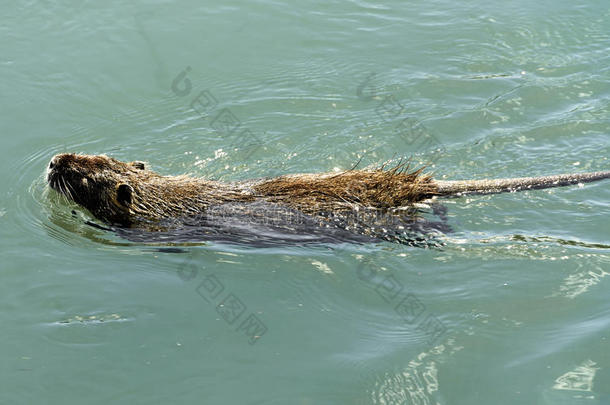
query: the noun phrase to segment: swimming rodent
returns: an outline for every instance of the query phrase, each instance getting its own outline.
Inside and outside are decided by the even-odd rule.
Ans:
[[[97,218],[109,224],[122,227],[136,227],[171,218],[200,217],[213,207],[236,203],[250,203],[261,201],[285,207],[307,215],[319,216],[328,213],[352,212],[364,209],[387,210],[406,208],[429,198],[475,193],[493,193],[564,186],[610,178],[610,171],[550,176],[487,180],[445,181],[435,180],[421,169],[411,170],[406,163],[387,169],[383,167],[373,170],[351,170],[335,173],[286,175],[275,178],[226,183],[183,175],[177,176],[162,176],[146,168],[145,163],[138,161],[126,163],[104,155],[88,155],[65,153],[52,157],[47,170],[47,181],[50,187],[87,209]]]

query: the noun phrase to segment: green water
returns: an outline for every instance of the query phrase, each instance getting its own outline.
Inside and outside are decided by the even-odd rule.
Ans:
[[[387,243],[304,247],[284,246],[264,249],[211,243],[170,250],[129,242],[109,232],[85,226],[86,213],[65,204],[45,188],[44,171],[52,155],[59,152],[105,153],[123,160],[144,160],[163,174],[190,173],[229,181],[277,174],[348,169],[360,160],[363,167],[411,156],[443,179],[523,176],[610,169],[610,9],[607,1],[499,2],[480,1],[304,2],[285,3],[266,1],[217,3],[24,1],[4,4],[0,26],[0,236],[0,404],[547,404],[610,404],[610,182],[558,189],[446,200],[452,233],[443,236],[446,246],[438,251]]]

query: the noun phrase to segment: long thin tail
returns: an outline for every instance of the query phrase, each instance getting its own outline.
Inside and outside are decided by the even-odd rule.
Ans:
[[[447,181],[433,181],[438,189],[438,195],[443,196],[474,193],[482,194],[506,192],[518,191],[532,189],[539,189],[564,186],[595,181],[610,178],[610,171],[602,171],[597,172],[574,174],[566,174],[538,177],[532,177],[501,179],[483,180]]]

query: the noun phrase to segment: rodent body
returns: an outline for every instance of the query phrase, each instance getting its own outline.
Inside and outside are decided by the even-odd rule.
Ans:
[[[400,164],[390,169],[352,170],[336,173],[286,175],[274,178],[231,183],[226,183],[187,176],[163,176],[147,169],[142,162],[123,162],[104,155],[67,154],[54,155],[47,171],[47,181],[51,187],[88,210],[97,218],[109,224],[122,227],[153,227],[158,223],[172,219],[203,217],[221,207],[252,206],[256,203],[263,202],[282,208],[287,212],[295,212],[328,222],[330,217],[340,221],[356,212],[398,212],[402,214],[423,200],[436,196],[448,196],[469,193],[489,193],[561,186],[610,178],[610,172],[601,172],[528,178],[463,181],[436,181],[420,170],[409,170],[409,166]],[[354,221],[347,221],[341,226],[356,228]]]
[[[403,207],[434,195],[431,178],[421,174],[421,170],[409,172],[406,167],[397,167],[391,170],[362,171],[356,170],[332,174],[309,174],[281,176],[276,178],[232,183],[225,183],[187,176],[162,176],[148,169],[140,162],[125,163],[103,155],[59,154],[50,162],[47,179],[50,186],[90,211],[95,217],[108,223],[124,226],[131,226],[140,222],[198,215],[213,207],[229,203],[264,201],[285,206],[307,214],[315,214],[326,212],[350,211],[359,208],[376,208],[383,209]]]

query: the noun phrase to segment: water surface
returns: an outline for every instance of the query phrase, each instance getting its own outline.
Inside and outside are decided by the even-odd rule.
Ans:
[[[610,190],[608,181],[567,188],[446,200],[452,233],[445,235],[442,249],[424,249],[391,243],[288,245],[260,248],[212,242],[183,245],[137,243],[85,224],[88,214],[63,202],[45,188],[44,171],[52,155],[60,152],[105,153],[122,160],[145,160],[161,174],[189,173],[227,181],[292,173],[350,169],[358,160],[363,168],[410,157],[441,179],[507,177],[610,169],[610,10],[606,1],[502,2],[317,2],[282,3],[265,1],[208,4],[196,2],[23,2],[4,5],[1,25],[0,184],[0,317],[3,327],[0,349],[0,403],[421,404],[610,404],[610,306],[607,293],[610,285]]]

